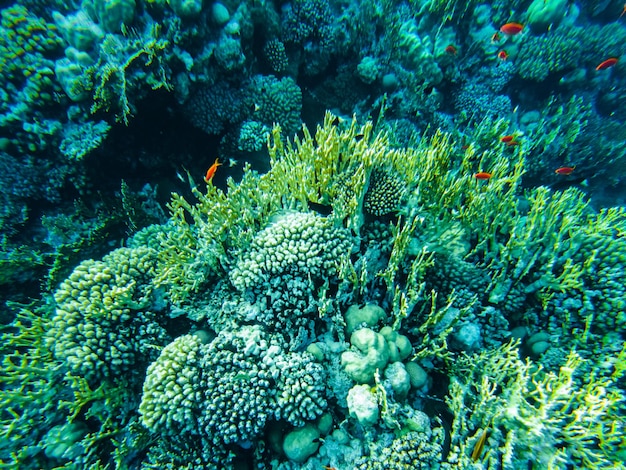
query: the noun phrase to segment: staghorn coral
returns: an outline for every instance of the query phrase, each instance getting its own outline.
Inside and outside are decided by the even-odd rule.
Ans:
[[[558,372],[545,371],[529,360],[519,360],[516,344],[510,343],[499,348],[460,358],[453,370],[450,395],[447,402],[455,416],[451,434],[451,451],[443,468],[471,467],[473,461],[480,461],[487,466],[503,464],[511,468],[520,468],[530,462],[546,467],[561,468],[569,466],[591,468],[607,468],[620,464],[615,460],[620,458],[616,450],[624,436],[618,415],[619,403],[624,400],[623,392],[613,386],[620,373],[609,376],[597,375],[598,369],[589,376],[582,358],[573,351],[564,359]],[[489,441],[475,459],[472,455],[478,440],[484,432],[489,432]]]

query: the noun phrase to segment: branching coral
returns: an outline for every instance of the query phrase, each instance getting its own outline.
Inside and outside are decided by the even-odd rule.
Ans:
[[[276,217],[268,227],[258,233],[252,242],[250,247],[229,274],[234,286],[241,290],[252,287],[277,276],[288,272],[306,277],[310,276],[312,280],[320,280],[324,276],[332,276],[336,269],[338,259],[351,248],[351,238],[348,232],[340,228],[336,228],[325,218],[309,213],[299,213],[293,212]]]
[[[47,342],[57,358],[64,363],[71,372],[95,383],[105,378],[113,379],[131,371],[136,364],[148,360],[153,352],[144,339],[164,341],[166,334],[149,310],[153,303],[151,279],[153,273],[156,253],[150,248],[143,247],[134,249],[121,248],[104,257],[102,261],[87,260],[81,263],[55,293],[57,307],[52,326],[47,335]]]
[[[587,468],[612,468],[619,463],[617,450],[623,441],[624,431],[619,415],[620,404],[624,399],[623,393],[614,387],[617,376],[603,376],[597,372],[581,373],[587,369],[580,355],[572,351],[564,361],[558,373],[546,371],[529,361],[519,360],[516,344],[511,343],[494,350],[463,358],[455,363],[448,404],[455,416],[453,424],[451,450],[445,468],[471,467],[473,461],[479,460],[488,466],[503,464],[508,468],[516,468],[532,462],[546,468],[563,468],[570,465]],[[483,450],[478,453],[479,440],[484,432],[490,434]]]

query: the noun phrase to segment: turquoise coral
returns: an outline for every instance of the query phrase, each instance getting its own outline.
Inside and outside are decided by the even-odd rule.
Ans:
[[[83,445],[95,453],[94,440],[107,443],[96,458],[121,459],[141,454],[145,468],[233,468],[233,454],[246,455],[259,464],[283,449],[293,461],[277,465],[322,465],[349,460],[354,468],[469,468],[480,465],[526,466],[532,458],[547,466],[616,466],[623,433],[617,420],[623,406],[624,346],[618,330],[623,329],[623,289],[616,281],[624,265],[624,210],[618,209],[595,213],[578,190],[558,192],[541,187],[522,192],[523,154],[491,145],[507,124],[485,120],[475,130],[476,146],[460,152],[451,137],[440,132],[411,149],[393,148],[385,134],[372,134],[373,123],[342,122],[329,113],[313,135],[308,130],[290,143],[275,126],[268,142],[272,169],[262,176],[246,168],[240,184],[229,179],[227,192],[211,185],[194,188],[195,205],[175,194],[170,205],[173,215],[167,225],[150,227],[100,261],[83,261],[55,292],[56,310],[37,324],[47,332],[36,357],[48,357],[71,384],[75,399],[67,401],[67,420],[96,420],[101,426],[98,435],[75,436],[69,447]],[[390,222],[363,220],[364,197],[382,165],[399,174],[405,191]],[[451,378],[446,403],[452,414],[448,453],[443,453],[443,431],[419,409],[423,394],[441,375]],[[519,325],[527,325],[534,339],[546,343],[529,358],[522,358],[518,343],[503,344]],[[138,389],[143,378],[142,403],[114,401],[116,386]],[[480,166],[489,166],[494,175],[487,185],[472,177]],[[570,352],[551,340],[558,334],[572,339],[579,352]],[[328,407],[339,425],[315,431]],[[3,381],[15,380],[21,370],[13,354]],[[484,452],[475,451],[481,435],[490,434]],[[583,359],[597,351],[602,367]],[[328,208],[326,217],[310,210],[310,205]],[[15,388],[0,388],[0,398],[6,400]],[[298,435],[307,452],[293,451]],[[56,433],[50,432],[51,454]],[[170,333],[178,338],[166,346]]]

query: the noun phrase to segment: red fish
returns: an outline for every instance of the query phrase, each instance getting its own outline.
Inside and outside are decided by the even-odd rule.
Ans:
[[[555,170],[555,173],[560,175],[564,175],[566,176],[572,174],[575,168],[575,166],[570,167],[568,166],[563,166],[565,167],[561,167]]]
[[[500,137],[500,141],[504,143],[508,143],[514,140],[515,136],[513,135],[507,135]]]
[[[495,43],[500,41],[501,38],[498,32],[496,32],[492,35],[491,39],[491,43]]]
[[[455,55],[457,54],[457,50],[455,46],[451,44],[445,48],[445,52],[451,55]]]
[[[487,172],[478,172],[473,175],[474,178],[478,180],[489,180],[492,176],[492,174]]]
[[[497,57],[501,60],[507,60],[509,56],[505,50],[502,50],[498,52]]]
[[[216,158],[214,163],[210,166],[205,175],[204,180],[207,184],[211,181],[215,174],[217,170],[218,166],[222,165],[223,164],[219,163],[218,158]]]
[[[511,22],[512,23],[507,23],[501,26],[500,28],[500,32],[510,36],[519,34],[523,29],[524,27],[523,25],[519,23]]]
[[[605,60],[599,64],[596,68],[597,71],[602,70],[609,68],[613,66],[618,62],[618,58],[612,57]]]

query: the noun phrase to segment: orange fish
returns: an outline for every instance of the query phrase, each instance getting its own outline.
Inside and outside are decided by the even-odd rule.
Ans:
[[[214,163],[210,166],[205,175],[204,180],[207,184],[211,181],[215,174],[217,170],[218,166],[222,165],[223,164],[219,163],[218,158],[216,158]]]
[[[524,27],[522,24],[518,23],[510,22],[512,23],[507,23],[501,26],[500,28],[500,32],[510,36],[519,34],[523,29]]]
[[[618,18],[618,19],[622,17],[625,13],[626,15],[626,2],[623,7],[623,9],[621,13]]]
[[[563,166],[565,167],[561,167],[555,170],[555,173],[560,175],[564,175],[566,176],[572,174],[575,168],[575,166],[570,167],[568,166]]]
[[[501,38],[498,32],[496,32],[492,35],[491,39],[491,43],[495,43],[500,41]]]
[[[609,68],[613,66],[618,62],[618,58],[612,57],[605,60],[599,64],[596,68],[597,71],[602,70]]]
[[[502,50],[498,52],[497,57],[501,60],[507,60],[509,56],[505,50]]]
[[[518,141],[512,140],[507,142],[506,141],[505,145],[511,147],[515,146],[519,146],[520,144],[520,142]]]
[[[478,180],[489,180],[492,176],[492,174],[487,172],[478,172],[473,175],[474,178]]]
[[[451,44],[445,48],[445,52],[451,55],[455,55],[457,54],[457,50],[455,46]]]
[[[500,137],[500,141],[504,143],[508,143],[514,140],[515,136],[513,135],[507,135]]]

